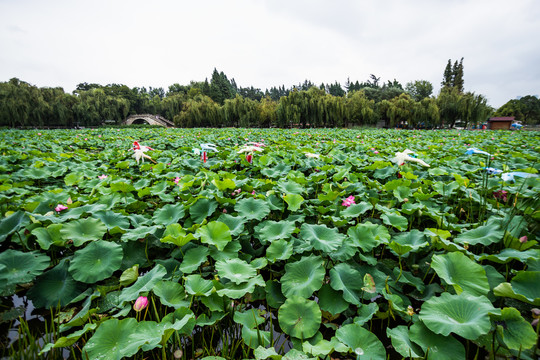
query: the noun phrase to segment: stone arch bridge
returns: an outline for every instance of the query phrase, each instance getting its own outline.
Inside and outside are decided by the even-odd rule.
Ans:
[[[160,115],[146,114],[137,114],[135,115],[131,115],[127,117],[123,124],[126,125],[138,124],[142,124],[157,125],[167,127],[174,127],[175,125],[173,122],[165,118]]]

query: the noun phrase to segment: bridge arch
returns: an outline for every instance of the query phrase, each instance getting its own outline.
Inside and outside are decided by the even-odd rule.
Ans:
[[[148,114],[137,114],[128,116],[124,123],[126,125],[138,124],[142,124],[157,125],[167,127],[173,127],[175,126],[173,122],[165,118],[160,115]]]

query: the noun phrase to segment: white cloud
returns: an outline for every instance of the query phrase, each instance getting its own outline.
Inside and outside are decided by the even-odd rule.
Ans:
[[[343,85],[347,79],[365,81],[373,72],[384,81],[396,79],[402,83],[422,79],[432,82],[437,92],[448,59],[457,60],[464,56],[465,90],[484,94],[496,108],[517,95],[537,94],[540,87],[540,75],[537,64],[540,59],[540,50],[535,37],[540,31],[540,4],[533,0],[411,0],[406,2],[397,0],[364,1],[338,0],[330,2],[321,0],[246,0],[185,2],[168,0],[146,1],[115,1],[99,0],[92,2],[57,0],[43,2],[35,0],[0,1],[0,82],[16,77],[39,86],[60,86],[71,92],[79,82],[122,83],[131,87],[138,86],[166,87],[174,83],[187,84],[192,80],[200,81],[210,77],[214,67],[236,81],[238,85],[265,88],[283,85],[289,87],[308,79],[317,84],[339,82]]]

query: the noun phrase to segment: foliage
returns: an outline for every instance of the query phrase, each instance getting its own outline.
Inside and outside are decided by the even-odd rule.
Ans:
[[[228,129],[102,128],[71,130],[0,130],[0,209],[0,290],[3,305],[0,322],[19,333],[17,341],[4,343],[2,356],[57,358],[62,354],[73,358],[223,358],[227,359],[360,358],[416,357],[425,358],[536,358],[538,325],[532,326],[533,310],[540,304],[539,229],[539,137],[533,132],[496,132],[441,130],[419,131],[372,129]],[[291,92],[278,110],[298,115],[299,122],[329,121],[316,106],[336,100],[335,109],[353,97],[372,105],[361,90],[345,98],[333,97],[320,88]],[[387,116],[397,122],[404,111],[419,113],[411,96],[403,94],[393,101],[387,100]],[[157,163],[136,163],[130,150],[133,139],[153,148],[151,155]],[[426,168],[410,161],[400,167],[389,160],[408,147],[431,166]],[[507,181],[483,170],[487,167],[530,173],[534,176]],[[238,150],[247,142],[265,143],[249,164]],[[191,149],[208,142],[218,146],[205,163]],[[494,155],[464,154],[471,144]],[[133,305],[140,296],[148,300],[147,308],[134,310]],[[18,298],[35,309],[31,312],[14,303]],[[346,207],[342,201],[352,196],[356,203]],[[307,107],[301,100],[307,98],[314,101]],[[237,105],[231,98],[225,104]],[[496,195],[505,190],[505,198]]]

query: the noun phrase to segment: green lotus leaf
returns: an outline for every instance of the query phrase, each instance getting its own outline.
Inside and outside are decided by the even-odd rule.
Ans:
[[[407,186],[398,186],[397,188],[393,190],[393,193],[397,200],[401,202],[403,202],[405,199],[410,197],[412,193],[411,190],[411,188]]]
[[[206,262],[209,251],[208,247],[201,246],[197,246],[197,247],[189,249],[185,254],[182,260],[182,262],[179,268],[184,274],[189,274],[198,269],[200,265]]]
[[[230,230],[231,236],[239,236],[244,230],[244,224],[246,223],[246,219],[240,216],[236,217],[233,216],[228,214],[224,214],[219,217],[217,221],[222,222],[228,226]]]
[[[320,225],[304,223],[300,230],[300,237],[305,241],[309,242],[314,249],[326,252],[332,252],[337,250],[342,245],[345,238],[345,235],[339,233],[336,228],[329,228],[325,225]]]
[[[392,226],[400,231],[402,231],[407,230],[408,224],[407,218],[403,216],[398,213],[387,213],[380,216],[383,221],[383,223]]]
[[[358,316],[354,317],[353,322],[356,324],[362,325],[366,323],[371,320],[374,315],[379,311],[379,307],[376,302],[372,302],[368,304],[362,304],[360,308],[358,309],[357,314]]]
[[[490,331],[491,325],[489,313],[496,313],[495,309],[489,300],[484,296],[474,296],[464,292],[459,295],[455,295],[445,292],[439,297],[433,297],[423,303],[419,316],[420,320],[432,331],[437,334],[448,336],[451,332],[470,340],[474,340]]]
[[[307,257],[303,257],[298,261],[285,264],[285,274],[281,277],[282,291],[287,298],[294,296],[309,298],[313,293],[321,288],[326,273],[323,259],[318,256],[312,255]]]
[[[343,299],[352,304],[356,305],[360,305],[360,295],[362,291],[363,283],[363,278],[362,274],[347,263],[339,263],[330,270],[330,284],[333,289],[337,291],[343,291]]]
[[[266,257],[272,264],[279,260],[287,260],[292,256],[293,252],[293,247],[292,243],[282,239],[272,242],[266,251]]]
[[[319,305],[322,311],[325,311],[335,316],[345,311],[349,307],[349,303],[345,301],[339,292],[331,288],[330,284],[324,284],[320,289],[317,294],[319,301]]]
[[[386,360],[386,352],[384,346],[377,337],[377,336],[358,324],[348,324],[339,328],[336,332],[336,336],[339,341],[348,346],[353,353],[357,355],[357,358],[364,358],[375,360]]]
[[[186,295],[183,287],[178,282],[162,280],[157,282],[152,290],[155,295],[159,297],[162,304],[177,309],[181,307],[189,307],[190,303],[189,299],[186,301]]]
[[[536,343],[538,339],[535,331],[529,322],[528,322],[523,318],[518,310],[514,308],[502,308],[500,317],[499,315],[494,317],[497,328],[497,332],[503,340],[504,344],[510,349],[517,350],[524,350],[532,348]]]
[[[285,176],[290,172],[291,168],[291,167],[283,163],[280,163],[273,168],[269,168],[267,167],[261,170],[261,174],[271,178],[275,178],[283,176]]]
[[[463,344],[451,336],[445,336],[434,333],[426,327],[420,320],[412,325],[409,331],[409,339],[415,344],[419,345],[424,352],[428,354],[428,359],[433,360],[445,360],[466,359],[466,353]]]
[[[251,348],[255,349],[261,346],[266,347],[271,345],[271,334],[269,331],[265,331],[257,329],[253,329],[243,326],[242,329],[242,338],[244,343]]]
[[[234,321],[239,324],[243,325],[250,329],[252,329],[265,322],[265,319],[261,316],[259,314],[256,309],[253,308],[242,312],[238,311],[234,312]]]
[[[23,252],[11,249],[7,249],[0,253],[0,267],[4,267],[2,271],[0,271],[0,295],[9,296],[15,292],[15,285],[28,283],[34,280],[36,276],[40,275],[50,264],[50,258],[47,256],[36,251],[28,252]]]
[[[37,278],[33,287],[28,292],[28,296],[32,301],[34,306],[38,308],[47,308],[67,305],[85,290],[86,286],[74,280],[68,271],[67,261],[61,261],[58,265],[42,274]]]
[[[243,247],[238,240],[233,240],[227,244],[223,250],[219,250],[218,248],[213,246],[209,248],[209,252],[211,257],[216,261],[229,259],[238,257],[238,255]]]
[[[182,225],[175,223],[168,225],[163,234],[163,238],[160,239],[161,242],[166,243],[171,243],[181,247],[188,243],[190,241],[195,239],[194,234],[186,234],[185,230],[183,229]]]
[[[279,239],[287,239],[291,237],[293,233],[296,228],[294,222],[284,220],[280,221],[267,220],[263,222],[255,228],[256,234],[259,239],[262,243],[268,242],[272,242]]]
[[[265,285],[266,299],[269,306],[276,309],[280,307],[284,303],[286,299],[281,291],[281,285],[275,280],[268,280]]]
[[[472,260],[462,253],[458,252],[454,252],[446,254],[433,256],[431,265],[439,277],[444,280],[447,284],[452,285],[458,294],[465,290],[474,295],[484,295],[488,293],[490,289],[487,277],[484,268]]]
[[[498,226],[490,225],[480,226],[474,229],[469,230],[462,233],[455,238],[454,241],[461,244],[465,244],[474,245],[481,244],[487,246],[499,242],[503,239],[504,235],[504,231]]]
[[[100,324],[97,330],[84,346],[83,351],[90,359],[117,360],[135,355],[143,345],[147,344],[155,336],[154,332],[158,331],[157,326],[154,330],[148,326],[142,326],[135,319],[131,317],[120,320],[116,319],[109,319]],[[142,333],[143,327],[145,331],[150,329],[150,333],[146,332]]]
[[[276,187],[279,189],[279,192],[282,193],[297,195],[300,195],[305,192],[305,190],[301,185],[296,182],[292,181],[279,181]]]
[[[76,251],[69,267],[69,271],[75,280],[86,283],[94,283],[105,279],[111,276],[116,270],[120,269],[123,257],[123,251],[121,245],[111,242],[100,240],[91,243],[84,248]]]
[[[112,182],[110,184],[110,189],[114,192],[128,193],[134,191],[136,191],[135,190],[134,186],[125,181],[119,180],[118,181]]]
[[[390,239],[390,235],[387,228],[384,226],[370,223],[362,223],[348,229],[347,234],[350,238],[355,246],[361,248],[363,252],[370,252],[374,248],[381,244],[387,244]]]
[[[540,259],[540,249],[529,249],[525,251],[520,251],[516,249],[507,248],[502,250],[499,254],[484,254],[478,257],[477,260],[482,261],[486,260],[491,261],[497,263],[507,263],[513,260],[517,260],[524,263],[532,259]]]
[[[257,270],[252,266],[243,260],[236,258],[220,261],[216,261],[215,267],[220,277],[225,278],[236,284],[240,284],[246,282],[251,278],[257,275]]]
[[[511,281],[510,283],[505,282],[495,287],[493,291],[496,296],[503,297],[509,297],[535,305],[540,305],[540,290],[538,285],[540,282],[540,271],[520,271]]]
[[[391,339],[392,346],[399,354],[405,358],[410,357],[418,358],[419,357],[424,357],[422,349],[416,344],[411,341],[409,335],[409,329],[405,325],[401,325],[394,328],[387,328],[386,331],[387,336]]]
[[[195,275],[190,275],[185,278],[185,282],[184,286],[187,293],[191,295],[200,296],[209,296],[213,292],[214,288],[212,281],[204,279],[198,274],[193,274]]]
[[[48,250],[52,245],[59,246],[64,246],[65,242],[60,233],[61,227],[62,229],[62,224],[51,224],[45,228],[41,227],[33,229],[31,232],[36,238],[37,242],[43,250]]]
[[[238,201],[235,206],[235,210],[240,214],[238,215],[248,220],[261,220],[267,216],[270,212],[270,209],[268,205],[264,200],[251,198],[247,198]]]
[[[225,247],[232,239],[229,229],[227,225],[221,222],[217,221],[213,221],[197,229],[196,233],[199,234],[202,243],[210,244],[215,245],[218,250],[223,251]]]
[[[136,282],[128,288],[124,288],[121,293],[119,297],[119,302],[133,301],[138,297],[141,292],[148,292],[152,290],[156,283],[160,281],[167,273],[166,269],[161,265],[158,264],[148,272],[142,276],[138,278]]]
[[[288,208],[291,212],[295,212],[296,211],[300,208],[302,203],[304,202],[304,198],[300,195],[294,194],[288,194],[284,196],[283,197],[284,201],[288,204]]]
[[[93,218],[87,218],[72,221],[64,224],[60,232],[64,239],[73,241],[74,246],[78,247],[89,241],[94,241],[102,239],[104,234],[107,232],[107,228],[101,220]]]
[[[0,222],[0,243],[4,241],[9,235],[15,232],[24,227],[30,223],[30,219],[24,211],[18,210],[9,216],[4,218]]]
[[[130,228],[130,224],[129,219],[125,216],[119,213],[109,210],[105,211],[100,211],[92,215],[101,220],[105,225],[109,231],[116,228],[123,230],[126,230]]]
[[[278,319],[281,329],[288,335],[301,339],[308,339],[317,333],[321,324],[322,314],[319,307],[316,302],[297,296],[294,296],[287,299],[283,305],[278,309]]]
[[[265,287],[265,282],[260,274],[251,278],[246,282],[240,284],[236,284],[232,282],[230,282],[224,285],[224,288],[217,290],[218,296],[226,296],[232,299],[238,299],[242,297],[248,293],[253,293],[255,290],[255,286],[257,285],[261,287]]]
[[[95,323],[87,323],[83,329],[74,332],[66,336],[63,336],[57,339],[55,343],[49,343],[42,349],[38,355],[42,355],[46,352],[50,351],[53,348],[58,348],[67,347],[72,345],[79,340],[81,336],[90,331],[95,329],[98,325]]]
[[[177,223],[180,219],[184,217],[184,206],[180,203],[175,205],[171,204],[164,205],[164,206],[154,212],[153,221],[155,224],[164,225],[166,226],[172,224]]]
[[[393,166],[389,166],[387,167],[378,169],[374,171],[373,177],[379,179],[385,179],[395,174],[395,169]]]
[[[273,360],[281,360],[282,356],[277,353],[273,347],[265,348],[262,346],[258,346],[254,351],[254,355],[256,360],[264,360],[269,358]]]
[[[214,184],[220,191],[224,191],[228,189],[234,189],[236,188],[236,184],[235,183],[232,179],[228,178],[224,178],[223,180],[216,179],[212,180],[212,184]]]
[[[340,342],[336,337],[332,337],[330,341],[323,339],[316,339],[319,341],[313,341],[311,340],[302,342],[302,350],[306,353],[314,355],[312,356],[324,357],[330,354],[335,351],[340,352],[348,352],[348,347]],[[311,343],[314,342],[314,344]]]
[[[392,237],[392,240],[389,245],[398,255],[402,256],[411,251],[416,250],[429,245],[427,241],[426,236],[421,232],[415,229],[409,232],[404,232]]]
[[[260,270],[264,268],[268,265],[268,261],[266,258],[262,257],[258,258],[256,258],[251,261],[250,265],[257,270]]]
[[[206,218],[212,215],[217,208],[219,204],[214,200],[204,198],[200,198],[189,208],[189,212],[192,219],[194,223],[200,224]]]
[[[351,205],[340,213],[341,215],[347,218],[354,218],[358,217],[374,207],[374,206],[367,202],[359,202],[361,203]]]
[[[139,268],[138,264],[124,270],[119,279],[119,282],[121,286],[126,286],[131,284],[136,281],[139,276]]]

